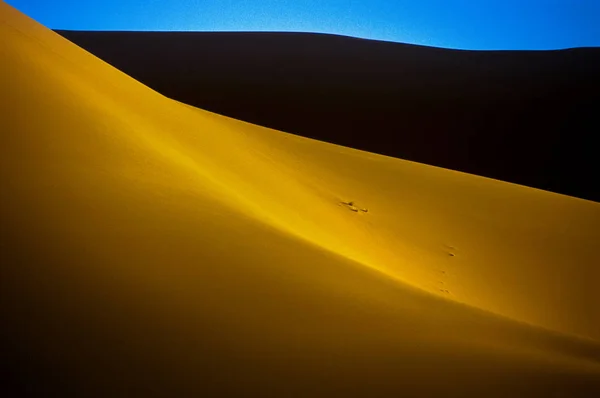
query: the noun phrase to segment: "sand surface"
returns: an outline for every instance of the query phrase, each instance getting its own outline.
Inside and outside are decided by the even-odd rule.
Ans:
[[[274,32],[106,32],[58,31],[61,35],[169,98],[210,111],[282,131],[381,154],[465,172],[600,202],[600,178],[594,178],[593,170],[600,170],[600,164],[595,141],[600,125],[597,108],[600,101],[600,48],[580,48],[556,51],[460,51],[321,34]]]
[[[264,128],[201,110],[164,97],[0,1],[0,284],[1,332],[5,370],[16,396],[157,397],[235,396],[244,397],[466,397],[595,397],[600,393],[599,240],[600,204],[593,202],[339,146]]]

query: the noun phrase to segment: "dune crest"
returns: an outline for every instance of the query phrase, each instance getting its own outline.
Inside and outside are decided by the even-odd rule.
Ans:
[[[600,183],[586,171],[600,168],[593,136],[600,128],[595,108],[600,90],[600,48],[579,48],[550,51],[470,51],[445,49],[332,35],[295,32],[160,32],[68,31],[56,30],[59,34],[131,76],[168,97],[202,109],[278,130],[363,150],[483,176],[600,202]]]
[[[600,323],[594,303],[600,302],[598,289],[600,204],[489,179],[364,152],[279,132],[190,107],[162,96],[4,4],[0,2],[0,181],[2,188],[0,259],[2,266],[2,335],[16,387],[35,395],[52,393],[101,396],[185,396],[206,394],[276,396],[411,396],[483,394],[490,396],[544,396],[550,391],[580,396],[600,390]]]

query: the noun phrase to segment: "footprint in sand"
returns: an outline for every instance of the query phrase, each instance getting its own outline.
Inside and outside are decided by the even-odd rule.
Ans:
[[[449,245],[444,245],[445,251],[449,257],[456,257],[456,247]]]
[[[362,212],[367,213],[368,211],[368,209],[367,208],[363,208],[357,207],[353,201],[347,202],[342,201],[341,203],[340,201],[340,205],[344,205],[344,206],[348,207],[348,209],[354,212]]]

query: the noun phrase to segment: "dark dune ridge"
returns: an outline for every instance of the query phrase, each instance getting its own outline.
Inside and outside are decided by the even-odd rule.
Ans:
[[[217,113],[291,133],[391,156],[498,179],[600,202],[600,181],[595,172],[600,166],[594,137],[600,130],[600,48],[584,48],[553,51],[467,51],[442,49],[321,34],[248,32],[88,32],[59,30],[58,33],[162,94],[179,101]]]

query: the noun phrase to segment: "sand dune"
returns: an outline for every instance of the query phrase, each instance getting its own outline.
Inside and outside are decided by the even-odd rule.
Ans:
[[[600,204],[584,200],[343,147],[264,128],[188,106],[162,96],[4,4],[0,2],[0,182],[2,186],[0,246],[2,337],[9,381],[17,396],[160,397],[214,396],[311,397],[546,396],[596,396],[600,391],[600,318],[597,314]]]
[[[589,173],[600,168],[594,137],[600,128],[595,105],[600,101],[600,48],[583,48],[555,51],[458,51],[319,34],[246,32],[92,32],[58,31],[65,37],[170,98],[214,112],[283,131],[377,153],[475,174],[600,202],[600,182]]]

